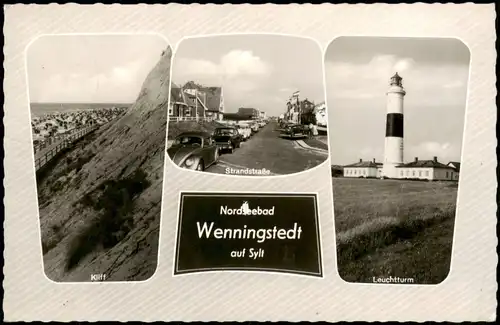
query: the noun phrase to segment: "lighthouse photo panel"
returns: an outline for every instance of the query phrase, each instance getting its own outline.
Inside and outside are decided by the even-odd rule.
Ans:
[[[240,177],[254,177],[288,175],[303,172],[316,167],[328,160],[328,143],[322,51],[317,42],[308,38],[276,34],[228,34],[184,38],[179,43],[173,56],[169,113],[167,152],[170,162],[180,170]]]
[[[325,52],[325,74],[329,124],[330,153],[338,271],[341,278],[347,282],[383,284],[438,284],[445,280],[450,270],[461,161],[470,59],[469,48],[458,39],[444,38],[343,37],[331,41]]]

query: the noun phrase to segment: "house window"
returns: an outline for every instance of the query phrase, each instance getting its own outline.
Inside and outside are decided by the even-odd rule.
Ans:
[[[173,108],[171,107],[169,107],[168,114],[171,115],[173,114]]]
[[[446,178],[450,177],[449,176],[448,172],[446,172]]]
[[[419,172],[419,177],[423,176],[422,175],[422,172],[420,170]]]
[[[429,175],[429,171],[425,171],[425,176],[428,177]]]
[[[416,173],[415,172],[414,170],[412,174],[414,177]]]

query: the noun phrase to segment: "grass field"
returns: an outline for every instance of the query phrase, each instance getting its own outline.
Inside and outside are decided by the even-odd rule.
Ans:
[[[435,284],[443,281],[449,273],[457,194],[457,182],[432,182],[366,179],[333,178],[334,207],[339,271],[342,278],[349,282],[373,282],[373,277],[381,277],[390,276],[404,278],[413,278],[415,284]]]

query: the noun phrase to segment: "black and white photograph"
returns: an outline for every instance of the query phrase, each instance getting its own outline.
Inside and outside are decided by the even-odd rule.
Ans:
[[[269,176],[293,174],[311,169],[328,160],[327,118],[324,89],[323,59],[321,49],[315,41],[307,38],[269,34],[233,34],[186,38],[179,43],[173,58],[169,110],[167,152],[171,162],[181,169],[218,174],[241,176]]]
[[[145,281],[157,270],[158,248],[170,76],[171,50],[165,39],[157,35],[125,34],[73,34],[69,35],[44,35],[33,41],[26,50],[27,73],[35,172],[39,211],[41,246],[45,276],[56,282],[125,281]]]
[[[447,278],[450,268],[460,171],[469,72],[470,54],[468,47],[458,39],[442,38],[340,37],[330,42],[325,55],[325,73],[330,135],[334,213],[339,275],[347,282],[391,284],[439,284]]]

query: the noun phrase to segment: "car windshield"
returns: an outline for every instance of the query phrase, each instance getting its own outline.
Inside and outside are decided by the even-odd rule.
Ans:
[[[175,145],[192,146],[201,146],[202,144],[202,139],[201,137],[191,136],[182,136],[175,139]]]
[[[229,136],[234,135],[234,129],[218,129],[215,131],[215,135],[222,136]]]

